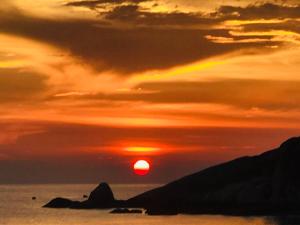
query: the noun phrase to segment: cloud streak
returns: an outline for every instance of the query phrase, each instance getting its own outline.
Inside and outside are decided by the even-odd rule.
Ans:
[[[110,4],[119,4],[126,3],[135,4],[139,4],[139,3],[148,1],[150,0],[87,0],[85,1],[71,1],[66,3],[65,6],[80,7],[86,7],[92,9],[94,9],[98,7],[103,7],[103,5]]]
[[[228,6],[221,6],[218,10],[214,15],[218,17],[222,17],[224,19],[240,19],[244,20],[263,19],[274,19],[295,18],[299,18],[300,16],[300,7],[299,5],[293,6],[282,5],[270,3],[264,3],[266,4],[262,4],[250,5],[246,7]]]
[[[81,96],[78,98],[84,98],[96,100],[125,101],[156,103],[183,104],[195,103],[204,104],[208,103],[213,104],[227,105],[242,108],[246,108],[250,109],[255,108],[259,108],[269,110],[284,110],[299,109],[300,95],[299,87],[300,81],[259,80],[249,79],[227,79],[227,80],[204,82],[160,82],[144,83],[136,86],[130,92],[115,94],[105,94],[101,93],[97,94]],[[290,97],[292,94],[293,98]]]

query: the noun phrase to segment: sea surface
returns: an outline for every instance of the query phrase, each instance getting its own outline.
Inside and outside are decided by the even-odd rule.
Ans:
[[[142,214],[109,214],[109,210],[82,210],[60,209],[49,209],[40,207],[55,197],[65,197],[77,200],[83,200],[83,194],[89,194],[96,186],[96,184],[77,184],[59,185],[55,184],[51,185],[0,185],[0,225],[10,225],[136,225],[227,225],[296,225],[300,224],[300,217],[283,217],[279,218],[269,217],[244,217],[222,216],[200,215],[155,216],[149,216]],[[159,185],[121,184],[111,185],[116,198],[122,199],[126,199],[142,192],[158,186]],[[32,200],[33,195],[38,199]]]

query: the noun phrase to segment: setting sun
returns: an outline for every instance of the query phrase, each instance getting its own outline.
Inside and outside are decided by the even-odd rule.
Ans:
[[[150,168],[150,164],[145,160],[139,160],[135,162],[133,167],[134,171],[137,175],[141,175],[142,176],[148,174]]]

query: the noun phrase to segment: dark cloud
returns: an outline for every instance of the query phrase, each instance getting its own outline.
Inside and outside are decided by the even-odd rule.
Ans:
[[[273,30],[289,31],[299,33],[300,33],[300,22],[296,20],[289,20],[287,21],[281,22],[268,24],[264,23],[259,23],[247,24],[243,26],[244,31],[250,32],[255,31],[275,31]]]
[[[92,9],[94,9],[100,6],[101,8],[103,4],[119,4],[123,3],[138,4],[142,2],[150,1],[148,0],[87,0],[85,1],[71,1],[65,4],[65,6],[82,7],[86,7]]]
[[[294,6],[280,5],[278,4],[266,3],[264,4],[250,5],[246,7],[228,6],[221,6],[216,13],[214,13],[215,16],[224,18],[225,19],[241,19],[245,20],[258,19],[274,19],[295,18],[299,18],[300,16],[300,5]]]
[[[20,11],[2,12],[0,16],[0,32],[21,36],[48,43],[66,50],[71,54],[86,63],[92,65],[97,71],[114,70],[124,75],[151,70],[164,69],[193,62],[244,48],[259,48],[272,45],[278,45],[282,43],[272,41],[272,36],[233,36],[225,29],[212,28],[229,18],[248,19],[294,17],[298,16],[298,7],[293,7],[269,4],[257,5],[252,5],[245,7],[222,6],[214,15],[204,15],[200,13],[185,13],[179,12],[159,13],[151,12],[137,4],[119,5],[124,0],[103,1],[88,1],[70,2],[66,4],[89,4],[116,3],[114,7],[101,14],[101,19],[90,20],[70,19],[61,20],[39,18],[26,15]],[[231,39],[230,43],[215,43],[207,38],[209,36]],[[121,22],[122,25],[116,26],[115,21]],[[250,42],[251,39],[265,39]]]
[[[103,12],[99,12],[100,16],[108,20],[118,21],[126,23],[133,23],[137,25],[147,26],[152,25],[157,25],[161,26],[170,25],[199,25],[204,24],[205,26],[214,24],[219,21],[214,18],[205,18],[203,14],[199,13],[185,13],[178,11],[163,13],[150,12],[148,8],[142,8],[138,3],[149,1],[151,0],[101,0],[95,1],[84,1],[70,2],[65,5],[70,6],[78,6],[87,7],[93,10],[97,10],[98,7],[104,9],[107,7],[107,10]],[[159,6],[156,3],[153,7]],[[124,5],[121,3],[130,3]]]
[[[139,25],[150,26],[169,26],[171,25],[176,26],[189,25],[187,26],[198,25],[198,26],[205,25],[207,29],[211,25],[215,24],[219,21],[217,19],[209,18],[205,18],[202,14],[198,13],[184,13],[180,12],[158,13],[141,10],[140,6],[136,5],[125,5],[123,6],[118,6],[114,8],[110,11],[103,13],[106,19],[111,20],[115,20],[132,23]]]
[[[46,77],[38,74],[35,74],[20,70],[16,69],[0,69],[0,102],[2,103],[6,102],[27,101],[31,100],[35,97],[42,97],[38,95],[43,93],[47,88],[46,81]]]
[[[113,94],[108,95],[102,94],[88,96],[88,98],[97,99],[105,99],[117,101],[139,101],[159,103],[208,103],[230,105],[237,107],[248,108],[260,108],[272,110],[279,110],[298,109],[300,100],[300,92],[299,88],[300,82],[296,81],[256,80],[242,80],[228,79],[230,80],[206,82],[168,82],[146,83],[138,85],[133,93]]]
[[[273,19],[296,18],[300,17],[300,5],[289,5],[282,3],[261,3],[251,4],[244,7],[238,6],[224,5],[218,8],[215,12],[208,15],[197,13],[183,13],[179,11],[164,13],[160,13],[150,12],[149,9],[144,9],[140,7],[139,3],[150,0],[94,0],[96,1],[80,1],[70,2],[65,5],[70,6],[80,6],[94,9],[98,6],[104,7],[103,4],[113,5],[113,9],[105,13],[101,12],[100,14],[106,15],[106,18],[111,19],[125,20],[127,22],[137,22],[147,24],[159,24],[159,19],[163,25],[168,23],[175,24],[175,20],[179,24],[183,23],[190,24],[201,23],[204,21],[207,23],[214,23],[221,22],[228,19],[241,19],[245,20],[258,19]],[[120,5],[123,3],[131,3],[127,5]]]
[[[187,29],[157,28],[150,27],[146,28],[135,28],[127,29],[107,27],[99,25],[95,20],[51,20],[31,17],[16,13],[14,14],[2,14],[0,20],[0,32],[13,34],[49,43],[67,50],[75,56],[94,66],[98,70],[114,70],[123,72],[125,74],[155,69],[163,69],[192,62],[246,47],[252,47],[263,46],[270,43],[235,43],[223,45],[211,42],[204,37],[208,34],[221,33],[225,36],[229,35],[227,30],[201,30]]]
[[[277,19],[296,18],[300,18],[300,6],[290,6],[279,4],[266,3],[264,4],[249,5],[245,7],[231,6],[224,5],[217,9],[216,12],[210,14],[200,13],[184,13],[179,11],[175,11],[166,13],[155,13],[143,8],[139,5],[119,5],[107,12],[99,13],[105,16],[106,19],[122,21],[145,25],[189,25],[207,25],[205,26],[214,25],[232,19],[248,20],[263,19]]]

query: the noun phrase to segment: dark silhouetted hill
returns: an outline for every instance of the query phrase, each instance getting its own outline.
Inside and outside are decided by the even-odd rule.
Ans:
[[[112,193],[106,192],[102,192],[110,196],[110,205],[103,194],[98,196],[95,201],[98,201],[107,206],[122,207],[139,207],[147,209],[147,213],[153,215],[158,214],[197,213],[222,214],[231,214],[256,215],[296,213],[300,212],[300,138],[291,138],[285,142],[277,149],[269,151],[257,156],[239,158],[232,161],[208,168],[197,173],[181,178],[162,187],[151,190],[136,196],[126,201],[120,201],[114,200]],[[93,205],[98,206],[94,202]]]

